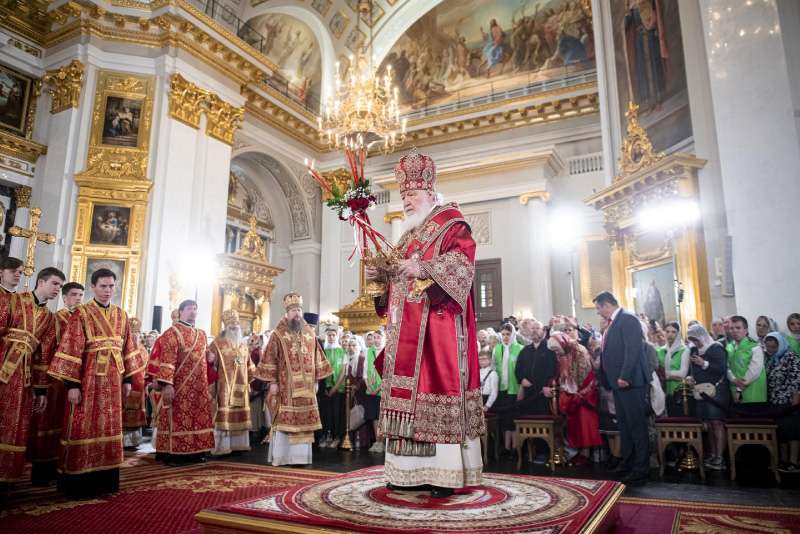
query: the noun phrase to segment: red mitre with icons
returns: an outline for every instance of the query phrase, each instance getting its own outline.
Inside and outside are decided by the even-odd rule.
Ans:
[[[401,194],[406,191],[415,190],[433,191],[436,177],[436,171],[434,162],[430,156],[421,154],[414,147],[411,152],[401,158],[394,170],[395,174],[395,178],[399,185],[399,189]]]

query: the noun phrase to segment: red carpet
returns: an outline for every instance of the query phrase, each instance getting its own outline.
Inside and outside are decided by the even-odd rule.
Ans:
[[[57,493],[54,487],[44,488],[23,487],[14,492],[8,509],[0,511],[0,533],[45,533],[96,534],[104,532],[119,534],[168,534],[184,532],[200,527],[193,517],[203,509],[257,496],[269,492],[330,477],[332,473],[303,469],[288,469],[227,462],[213,462],[184,467],[169,467],[154,463],[151,456],[128,458],[130,466],[122,469],[120,493],[110,497],[84,501],[67,501]]]
[[[339,531],[386,534],[407,533],[450,533],[454,534],[539,532],[550,533],[604,532],[604,526],[614,522],[613,506],[624,488],[617,482],[488,473],[484,474],[484,485],[457,491],[454,496],[444,499],[431,499],[428,492],[395,492],[386,489],[382,467],[372,467],[284,490],[273,491],[265,496],[215,508],[199,515],[198,520],[204,525],[220,527],[218,532],[235,532],[242,527],[242,516],[249,526],[268,532],[278,522],[289,528],[301,526]]]

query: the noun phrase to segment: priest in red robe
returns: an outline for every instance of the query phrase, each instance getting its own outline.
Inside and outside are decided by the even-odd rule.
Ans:
[[[62,431],[62,450],[58,468],[63,475],[60,485],[68,497],[82,498],[117,492],[119,487],[119,468],[123,461],[122,401],[130,391],[130,377],[143,369],[145,364],[141,352],[132,339],[127,313],[110,302],[117,288],[116,274],[108,269],[99,269],[91,274],[91,287],[95,297],[89,302],[80,306],[71,316],[48,371],[49,376],[64,382],[68,401]]]
[[[398,489],[431,486],[432,497],[443,498],[452,494],[454,488],[480,484],[482,477],[480,437],[485,431],[479,375],[475,316],[472,295],[476,246],[470,228],[456,204],[440,204],[434,189],[436,174],[434,162],[430,157],[413,151],[401,159],[395,169],[408,229],[397,244],[396,253],[402,257],[388,269],[367,269],[367,277],[387,282],[387,292],[376,300],[376,311],[387,319],[387,344],[375,363],[382,376],[380,432],[387,439],[385,469],[390,488]]]

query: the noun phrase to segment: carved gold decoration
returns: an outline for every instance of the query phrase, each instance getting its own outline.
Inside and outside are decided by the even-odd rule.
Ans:
[[[125,265],[122,283],[122,307],[129,315],[136,315],[145,222],[149,193],[152,182],[138,178],[126,179],[115,177],[100,177],[83,174],[75,176],[75,180],[79,188],[78,192],[75,236],[71,250],[72,258],[70,273],[70,280],[81,281],[86,280],[88,260],[93,259],[104,259],[122,261]],[[114,245],[93,243],[91,238],[94,221],[94,209],[96,205],[110,206],[130,209],[127,245]]]
[[[203,89],[176,73],[171,76],[169,100],[170,116],[194,128],[199,128],[201,114],[205,113],[207,117],[206,134],[232,146],[235,132],[243,119],[244,108],[238,108],[226,102],[213,92]]]
[[[351,174],[343,168],[338,169],[322,173],[322,177],[326,180],[331,187],[336,187],[339,192],[343,192],[347,190],[349,184],[352,180]],[[331,199],[331,195],[327,191],[323,190],[321,192],[321,199],[323,203]]]
[[[56,239],[54,234],[38,231],[41,214],[41,209],[37,207],[30,210],[30,219],[28,228],[24,228],[17,226],[12,226],[9,230],[9,234],[15,237],[19,237],[27,240],[26,255],[23,271],[24,275],[29,278],[35,271],[35,253],[37,241],[48,244],[54,244]],[[25,286],[27,289],[29,280],[26,280]]]
[[[48,91],[51,95],[51,104],[50,111],[52,115],[70,108],[78,108],[80,101],[80,96],[85,74],[85,66],[78,59],[73,59],[69,64],[58,69],[48,71],[43,79],[44,84],[49,85]]]
[[[154,77],[107,71],[99,71],[92,117],[92,130],[86,168],[81,176],[94,176],[124,180],[147,180],[147,169],[149,157],[149,142],[151,125],[154,87]],[[140,106],[140,111],[136,143],[134,147],[112,145],[104,143],[104,124],[107,113],[106,107],[109,97],[123,98],[137,102]]]
[[[243,238],[239,249],[236,253],[236,255],[260,261],[267,262],[267,256],[265,247],[263,241],[257,232],[257,219],[255,215],[251,215],[249,221],[250,228]]]
[[[32,192],[32,188],[27,186],[18,186],[14,191],[16,206],[18,208],[30,208],[30,201]]]
[[[665,157],[664,152],[655,152],[646,130],[639,125],[638,116],[639,105],[629,102],[626,114],[627,122],[627,132],[623,143],[622,152],[619,164],[620,174],[614,177],[614,181],[620,181],[626,176],[653,165]]]
[[[33,141],[0,130],[0,153],[5,154],[9,156],[18,158],[31,163],[36,163],[39,157],[47,153],[47,147]]]
[[[361,334],[378,329],[381,326],[385,324],[385,320],[378,316],[375,310],[373,297],[377,293],[377,289],[382,283],[374,284],[366,280],[365,271],[366,262],[362,260],[360,270],[359,296],[350,304],[345,306],[340,310],[333,313],[339,318],[343,328],[357,334]]]
[[[401,210],[396,211],[391,211],[387,212],[384,216],[384,223],[391,224],[394,220],[398,220],[403,221],[405,218],[404,212]]]
[[[0,4],[0,25],[19,35],[23,36],[40,45],[50,26],[50,19],[48,15],[48,0],[6,0]]]
[[[549,202],[550,196],[549,192],[541,190],[543,191],[535,191],[523,193],[520,197],[520,205],[527,205],[530,200],[540,200],[545,203]]]

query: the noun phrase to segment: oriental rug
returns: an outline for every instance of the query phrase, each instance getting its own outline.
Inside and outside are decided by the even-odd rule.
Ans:
[[[221,461],[217,461],[180,467],[170,467],[155,462],[152,455],[126,456],[126,462],[121,471],[120,492],[112,496],[80,501],[68,501],[59,494],[54,485],[43,489],[21,484],[12,494],[10,502],[0,512],[0,533],[47,533],[66,532],[73,534],[108,532],[116,534],[170,534],[197,530],[199,526],[194,517],[200,510],[331,477],[335,474],[308,469],[279,468]]]
[[[425,491],[393,491],[386,489],[383,467],[371,467],[284,490],[273,491],[265,496],[215,508],[198,514],[198,520],[210,532],[243,532],[249,529],[264,532],[346,532],[361,532],[383,534],[408,533],[447,533],[452,534],[605,532],[616,521],[614,506],[625,487],[616,482],[489,473],[485,473],[483,485],[459,490],[451,497],[435,500]]]

